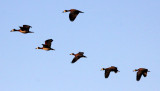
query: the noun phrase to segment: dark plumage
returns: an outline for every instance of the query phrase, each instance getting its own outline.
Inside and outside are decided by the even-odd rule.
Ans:
[[[65,10],[62,12],[70,12],[69,17],[70,21],[74,21],[78,14],[81,13],[85,13],[83,12],[75,9],[71,9],[69,10]]]
[[[16,31],[18,31],[25,34],[28,33],[34,33],[28,30],[33,27],[29,26],[30,25],[23,25],[23,27],[20,26],[19,28],[21,29],[16,30],[18,29],[12,29],[11,32]]]
[[[83,55],[84,53],[85,52],[80,52],[76,54],[72,53],[69,55],[74,55],[75,56],[72,61],[71,63],[75,63],[76,61],[82,57],[86,57],[85,58],[87,57]]]
[[[138,69],[133,70],[135,71],[139,71],[137,73],[136,80],[139,81],[140,80],[142,75],[145,77],[147,76],[147,72],[151,72],[147,70],[149,69],[144,68],[140,68]]]
[[[49,51],[50,50],[56,50],[52,48],[51,49],[51,44],[53,40],[51,39],[49,39],[45,41],[45,44],[43,44],[42,43],[43,47],[38,47],[35,49],[41,49]]]
[[[105,75],[104,73],[105,78],[108,78],[111,71],[114,71],[115,73],[120,72],[116,69],[118,68],[114,66],[112,66],[108,68],[103,68],[100,70],[105,70]]]

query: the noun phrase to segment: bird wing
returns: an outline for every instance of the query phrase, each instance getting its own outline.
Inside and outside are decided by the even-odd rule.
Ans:
[[[106,69],[105,72],[105,78],[108,78],[110,74],[110,70],[108,69]]]
[[[48,45],[46,46],[51,47],[51,42],[54,40],[51,39],[49,39],[45,41],[45,45]]]
[[[43,48],[50,48],[48,45],[42,44],[43,46]]]
[[[147,76],[147,72],[144,72],[143,75],[145,78]]]
[[[31,26],[27,25],[22,25],[24,26],[19,28],[23,31],[28,31],[28,33]]]
[[[74,21],[75,19],[79,13],[79,11],[72,11],[74,12],[70,12],[69,17],[70,21]]]
[[[71,63],[75,63],[80,57],[79,56],[75,56],[72,61]]]
[[[80,52],[77,54],[82,55],[84,54],[84,52]]]
[[[31,26],[27,25],[23,25],[24,28],[30,29]]]
[[[137,73],[137,77],[136,80],[139,81],[142,75],[142,71],[138,71]]]
[[[23,31],[24,31],[26,30],[22,27],[18,27]]]
[[[116,74],[118,71],[117,67],[114,67],[113,70]]]

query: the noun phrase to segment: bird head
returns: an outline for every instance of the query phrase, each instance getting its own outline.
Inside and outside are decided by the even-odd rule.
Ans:
[[[38,49],[40,49],[40,47],[35,48]]]
[[[68,10],[64,10],[63,13],[68,12],[70,11]]]
[[[9,32],[11,32],[15,31],[15,29],[13,29]]]
[[[76,55],[73,53],[69,54],[72,55]]]
[[[139,69],[135,69],[135,70],[132,71],[134,72],[139,71],[137,70]]]
[[[106,69],[103,68],[99,71],[102,71]]]

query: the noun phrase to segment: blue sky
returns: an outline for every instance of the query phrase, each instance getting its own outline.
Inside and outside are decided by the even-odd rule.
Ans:
[[[0,16],[1,34],[0,39],[1,43],[0,62],[0,91],[108,91],[106,90],[115,91],[159,91],[160,73],[159,73],[160,57],[160,25],[160,11],[159,0],[107,0],[100,0],[102,1],[92,0],[50,0],[0,0]],[[36,50],[35,48],[41,45],[45,40],[51,38],[55,41],[52,42],[52,48],[57,49],[54,51],[50,51]],[[143,76],[139,82],[136,81],[136,74],[133,70],[142,67],[147,68],[151,71],[145,79]],[[32,25],[31,31],[36,32],[32,34],[24,34],[17,32],[10,32],[11,29],[15,29],[24,24]],[[68,17],[70,13],[62,13],[62,11],[68,9],[77,9],[83,11],[84,13],[78,15],[74,22],[70,22]],[[104,79],[104,71],[100,71],[101,68],[115,66],[120,70],[119,74],[111,73],[108,79]],[[70,64],[74,56],[68,55],[71,53],[76,53],[82,51],[87,57],[79,60],[74,64]]]

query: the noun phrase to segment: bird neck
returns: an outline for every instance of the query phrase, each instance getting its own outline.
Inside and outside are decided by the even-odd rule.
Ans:
[[[43,49],[43,47],[37,47],[37,49]]]
[[[20,31],[20,28],[19,30],[15,29],[13,30],[16,31]]]

